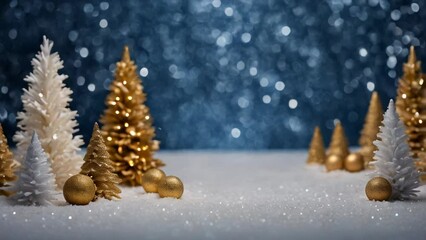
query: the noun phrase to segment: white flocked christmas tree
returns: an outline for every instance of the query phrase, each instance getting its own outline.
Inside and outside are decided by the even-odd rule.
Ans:
[[[33,71],[24,80],[29,83],[28,89],[24,89],[24,93],[22,97],[23,106],[24,110],[17,115],[19,131],[15,134],[14,139],[17,143],[17,160],[22,161],[25,155],[25,151],[29,145],[33,129],[37,132],[43,148],[51,161],[53,172],[56,176],[56,182],[60,190],[66,180],[71,176],[79,172],[79,167],[82,163],[82,157],[77,154],[83,144],[81,136],[73,136],[78,130],[78,124],[75,118],[78,112],[69,110],[72,91],[64,85],[63,81],[69,77],[63,74],[58,74],[58,71],[63,68],[63,64],[57,52],[52,53],[53,42],[49,40],[44,36],[40,51],[32,61]]]
[[[38,206],[51,205],[53,200],[55,200],[56,193],[55,189],[56,187],[54,175],[52,171],[50,163],[43,149],[36,133],[34,132],[24,160],[18,176],[18,180],[14,188],[16,193],[13,198],[17,204],[24,205],[36,205]]]
[[[376,170],[372,175],[386,178],[392,184],[392,195],[390,200],[405,200],[415,196],[418,191],[414,189],[420,186],[419,173],[416,167],[407,142],[407,137],[404,125],[396,112],[393,100],[390,100],[387,111],[385,111],[383,123],[378,134],[378,140],[374,141],[374,144],[379,148],[375,152],[374,158],[376,161],[372,163],[375,166]]]

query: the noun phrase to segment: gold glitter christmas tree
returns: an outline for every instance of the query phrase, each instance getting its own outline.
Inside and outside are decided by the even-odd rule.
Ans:
[[[110,92],[106,100],[107,108],[100,120],[103,125],[102,130],[102,134],[106,140],[106,144],[112,160],[115,164],[115,171],[123,181],[123,183],[134,186],[141,185],[141,178],[144,172],[152,168],[156,168],[164,165],[161,161],[153,157],[154,152],[158,150],[159,146],[159,142],[154,140],[155,134],[155,130],[152,125],[152,119],[149,109],[145,104],[146,98],[140,79],[137,74],[136,69],[137,67],[130,58],[128,47],[125,47],[121,61],[117,63],[115,78],[110,87]]]
[[[403,67],[403,77],[399,80],[398,93],[396,100],[396,105],[397,111],[401,119],[404,123],[406,127],[406,132],[408,136],[408,142],[413,154],[413,157],[418,159],[417,164],[421,171],[426,171],[426,153],[425,155],[426,144],[426,87],[424,83],[425,78],[422,73],[421,62],[417,60],[413,45],[411,46],[408,61]]]
[[[17,179],[15,172],[17,165],[13,157],[13,155],[9,148],[6,137],[3,132],[3,129],[1,125],[0,125],[0,195],[10,196],[12,193],[9,191],[2,189],[1,188],[8,187],[10,186],[9,183]]]
[[[371,97],[369,106],[367,114],[365,118],[365,122],[363,127],[359,141],[360,149],[359,153],[363,156],[366,168],[369,164],[369,162],[373,160],[374,152],[378,148],[372,143],[377,139],[377,135],[379,131],[379,128],[383,119],[383,111],[379,96],[377,92],[373,92]]]
[[[307,160],[307,163],[310,164],[316,163],[317,164],[324,164],[326,156],[324,147],[323,138],[319,127],[316,127],[311,141]]]
[[[331,142],[327,153],[329,155],[340,155],[344,160],[349,153],[348,142],[344,130],[340,122],[337,122],[334,129],[332,136]]]
[[[90,140],[84,160],[85,161],[81,168],[81,174],[91,177],[95,184],[96,188],[96,197],[103,197],[111,201],[114,198],[120,198],[119,194],[121,193],[121,190],[115,185],[120,183],[121,181],[117,174],[113,173],[114,169],[114,162],[111,161],[108,151],[103,138],[100,131],[97,123],[95,123],[91,139]]]

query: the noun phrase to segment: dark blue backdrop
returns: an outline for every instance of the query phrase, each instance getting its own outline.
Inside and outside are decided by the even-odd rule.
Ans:
[[[138,65],[142,78],[162,149],[199,148],[245,148],[250,149],[307,147],[314,125],[320,125],[328,142],[335,118],[342,121],[352,144],[356,144],[368,104],[372,89],[378,90],[384,103],[395,96],[396,83],[411,44],[415,45],[419,57],[424,56],[426,11],[424,1],[346,0],[313,1],[287,0],[241,0],[237,1],[203,0],[87,1],[76,0],[67,1],[14,0],[0,2],[0,117],[9,140],[16,129],[16,114],[22,107],[20,97],[26,84],[23,79],[31,70],[30,60],[38,50],[44,33],[55,42],[54,50],[58,51],[65,64],[63,72],[71,77],[65,83],[74,91],[72,108],[78,110],[80,129],[87,143],[93,124],[103,111],[108,86],[112,79],[115,64],[120,58],[123,45],[130,45],[132,56]]]

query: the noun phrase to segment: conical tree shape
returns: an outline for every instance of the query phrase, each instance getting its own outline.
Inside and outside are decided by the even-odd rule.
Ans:
[[[426,156],[425,152],[426,148],[426,87],[424,75],[422,73],[421,62],[417,60],[413,45],[410,49],[410,53],[408,58],[408,62],[403,65],[403,76],[399,81],[398,92],[396,102],[396,108],[399,115],[406,127],[406,132],[408,136],[408,142],[415,159],[419,159],[417,164],[423,172],[426,170]]]
[[[344,130],[340,122],[338,122],[335,126],[332,136],[331,142],[327,153],[329,155],[339,155],[344,159],[349,154],[348,141],[345,134]]]
[[[377,139],[377,135],[379,131],[379,128],[383,119],[383,112],[382,105],[380,101],[379,96],[377,92],[373,92],[370,102],[369,108],[367,114],[365,118],[365,122],[363,127],[359,141],[360,149],[360,154],[364,157],[364,161],[367,167],[369,164],[369,162],[373,160],[374,152],[378,148],[372,143]]]
[[[9,148],[7,140],[5,135],[4,135],[2,126],[0,124],[0,195],[10,196],[11,195],[11,191],[9,191],[2,189],[10,186],[9,182],[15,181],[17,177],[16,178],[15,172],[17,165],[13,157],[13,155]]]
[[[121,191],[116,185],[120,183],[121,179],[114,172],[114,164],[111,160],[102,136],[97,123],[95,123],[91,139],[90,140],[84,160],[85,161],[81,168],[81,173],[88,176],[92,178],[96,186],[96,197],[103,197],[111,201],[114,197],[119,199]]]
[[[110,92],[106,100],[107,108],[100,120],[103,125],[102,130],[102,134],[106,140],[106,144],[112,160],[115,164],[115,171],[123,181],[123,183],[130,185],[140,185],[143,173],[152,168],[164,166],[163,162],[153,157],[154,152],[159,149],[159,142],[154,140],[155,134],[155,130],[152,125],[152,119],[149,109],[145,104],[146,98],[140,79],[136,71],[137,67],[130,58],[128,47],[125,47],[121,61],[117,63],[115,78],[110,87]]]
[[[307,163],[310,164],[316,163],[317,164],[324,164],[326,156],[324,147],[323,138],[319,127],[316,127],[311,141],[307,160]]]

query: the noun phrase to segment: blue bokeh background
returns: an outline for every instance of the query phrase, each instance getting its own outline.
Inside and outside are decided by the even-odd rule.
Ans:
[[[263,149],[300,148],[308,145],[314,126],[320,124],[327,143],[336,119],[340,119],[352,144],[356,144],[372,90],[378,91],[384,104],[391,98],[395,97],[397,82],[410,45],[415,45],[419,59],[424,55],[426,14],[424,1],[382,0],[333,0],[323,1],[279,0],[244,0],[226,1],[214,0],[68,1],[14,0],[0,2],[0,118],[9,140],[16,129],[16,113],[23,108],[20,97],[26,84],[23,79],[31,70],[30,60],[38,50],[44,34],[55,42],[54,50],[58,51],[66,66],[62,72],[70,76],[66,83],[74,92],[71,107],[79,112],[80,133],[88,140],[93,122],[97,121],[104,108],[104,99],[113,76],[113,71],[125,44],[130,46],[132,57],[138,65],[155,123],[157,135],[163,149],[204,148],[233,149]]]

